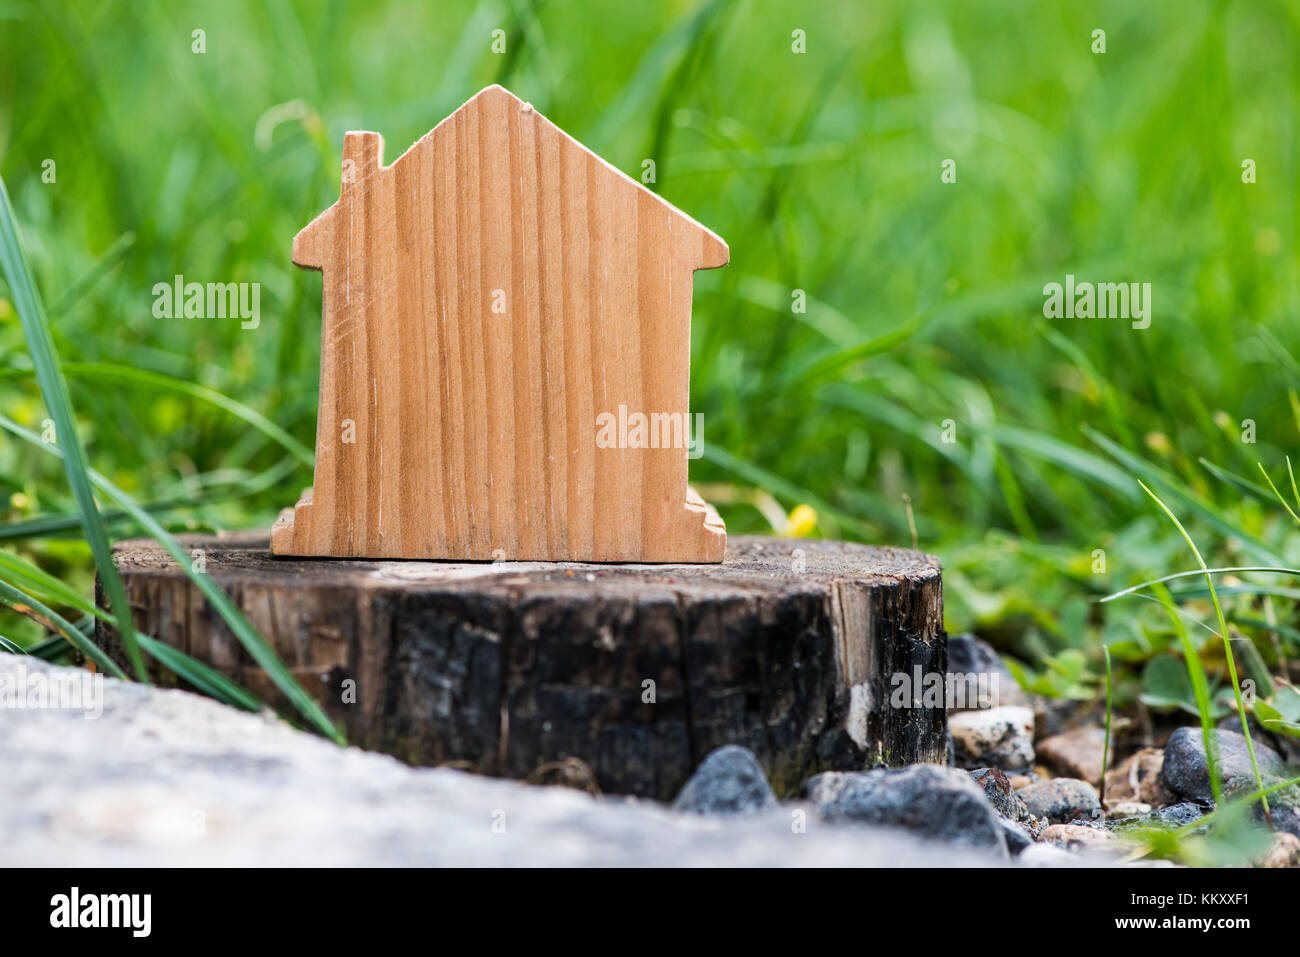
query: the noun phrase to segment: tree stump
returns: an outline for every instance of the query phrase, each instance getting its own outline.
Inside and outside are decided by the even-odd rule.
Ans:
[[[767,770],[777,792],[786,795],[816,771],[946,760],[947,736],[944,708],[891,707],[892,676],[946,671],[940,562],[920,552],[824,541],[734,537],[722,565],[622,565],[524,562],[456,563],[273,558],[266,533],[182,539],[355,743],[419,764],[454,764],[521,779],[551,763],[575,757],[590,766],[602,791],[671,799],[700,760],[716,747],[733,742],[752,749]],[[183,571],[152,540],[122,542],[115,549],[139,629],[207,663],[284,709],[285,703]],[[101,622],[100,639],[116,650],[116,634]],[[154,664],[161,682],[177,680]]]

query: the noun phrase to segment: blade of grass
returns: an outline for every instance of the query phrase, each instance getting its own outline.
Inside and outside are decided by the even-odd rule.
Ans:
[[[60,634],[55,634],[27,647],[24,652],[33,657],[38,657],[44,660],[54,661],[71,651],[68,640]]]
[[[1285,499],[1274,483],[1262,463],[1257,463],[1260,470],[1277,500],[1296,524],[1300,526],[1300,517]],[[1292,474],[1291,478],[1294,489],[1294,475]],[[1288,456],[1288,469],[1290,472],[1290,462]]]
[[[1201,500],[1174,477],[1121,447],[1105,436],[1084,425],[1080,431],[1120,463],[1138,476],[1165,489],[1183,505],[1200,517],[1206,524],[1226,537],[1234,538],[1270,564],[1281,565],[1285,562],[1273,549],[1224,518],[1221,513]]]
[[[1257,787],[1262,790],[1263,784],[1250,732],[1248,719],[1243,701],[1226,620],[1213,582],[1213,578],[1196,545],[1180,521],[1155,493],[1139,480],[1139,484],[1166,514],[1178,530],[1191,549],[1204,574],[1218,621],[1226,661],[1237,707]],[[1266,799],[1263,799],[1263,808],[1271,826],[1271,813]]]
[[[1207,825],[1225,813],[1257,801],[1262,801],[1267,809],[1266,796],[1296,785],[1300,785],[1300,777],[1294,777],[1276,783],[1267,787],[1261,787],[1249,794],[1234,798],[1231,803],[1233,807],[1220,806],[1198,819],[1181,826],[1173,834],[1180,836],[1193,832]]]
[[[1233,615],[1230,623],[1245,626],[1257,628],[1267,631],[1274,632],[1289,639],[1300,646],[1300,629],[1274,622],[1249,616]]]
[[[1113,696],[1112,667],[1110,652],[1108,647],[1103,645],[1103,651],[1105,663],[1106,706],[1105,717],[1105,728],[1102,761],[1102,769],[1099,792],[1099,802],[1105,807],[1105,793],[1106,773],[1109,759],[1112,723]]]
[[[1274,505],[1274,499],[1269,496],[1267,489],[1227,470],[1202,457],[1197,460],[1204,468],[1217,478],[1240,492],[1268,505]]]
[[[1288,473],[1293,494],[1299,509],[1300,507],[1300,489],[1297,488],[1297,484],[1289,455],[1285,457]],[[1291,394],[1294,396],[1294,392]]]
[[[1105,603],[1138,592],[1146,588],[1187,577],[1199,577],[1207,574],[1217,574],[1249,572],[1279,573],[1300,576],[1300,569],[1270,566],[1234,566],[1181,572],[1146,581],[1103,597],[1099,601]]]
[[[98,472],[90,468],[86,476],[103,493],[134,518],[171,556],[183,571],[196,585],[250,655],[308,723],[337,743],[345,743],[342,735],[318,704],[304,689],[243,613],[209,575],[194,569],[191,557],[182,545],[151,515],[146,512],[125,493]],[[63,450],[42,442],[39,436],[0,414],[1,427],[51,455],[62,456]]]
[[[88,658],[93,660],[103,671],[124,680],[127,676],[113,660],[71,624],[47,606],[4,581],[0,581],[0,602],[18,612],[32,618],[44,627],[54,630],[61,634]]]
[[[66,383],[61,372],[49,325],[19,237],[7,189],[0,176],[0,263],[6,275],[14,305],[27,341],[38,383],[61,445],[64,468],[82,519],[83,530],[95,560],[129,662],[138,679],[147,682],[148,675],[136,638],[131,609],[122,580],[113,561],[106,531],[100,517],[87,474],[89,467],[72,412]]]
[[[12,552],[0,550],[0,580],[7,580],[10,584],[63,605],[76,608],[84,613],[94,615],[110,622],[113,618],[65,583],[51,575]]]
[[[278,444],[305,465],[314,466],[314,452],[259,412],[209,387],[152,371],[105,363],[68,362],[61,366],[65,375],[74,378],[123,383],[174,392],[208,403],[229,413]],[[0,370],[0,378],[21,378],[31,374],[30,370]]]
[[[261,709],[262,703],[248,691],[203,663],[176,649],[147,635],[139,634],[141,648],[190,684],[217,700],[245,710],[256,711]],[[126,675],[106,654],[91,642],[73,625],[44,604],[0,581],[0,602],[30,616],[33,611],[45,620],[36,619],[41,624],[52,628],[113,676],[125,679]]]
[[[1166,587],[1162,584],[1155,586],[1156,595],[1168,614],[1179,641],[1196,703],[1202,729],[1203,741],[1207,756],[1207,764],[1212,792],[1216,805],[1222,801],[1222,784],[1217,752],[1217,738],[1213,733],[1214,723],[1211,711],[1211,697],[1207,679],[1196,648],[1189,635],[1171,595]]]

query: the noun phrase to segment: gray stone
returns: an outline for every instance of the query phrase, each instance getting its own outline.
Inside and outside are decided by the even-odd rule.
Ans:
[[[1289,764],[1300,764],[1300,739],[1281,733],[1272,732],[1264,728],[1252,717],[1250,721],[1252,739],[1257,742],[1262,741],[1276,752]],[[1238,714],[1232,713],[1219,721],[1217,727],[1241,734],[1242,725]]]
[[[1201,727],[1183,727],[1174,731],[1167,742],[1161,772],[1162,783],[1177,796],[1207,804],[1213,800],[1202,731]],[[1255,784],[1251,761],[1244,736],[1232,731],[1214,729],[1218,753],[1218,763],[1225,793],[1230,794],[1243,789],[1253,789]],[[1257,739],[1254,746],[1260,772],[1265,779],[1279,776],[1285,769],[1280,756]]]
[[[72,709],[13,707],[0,712],[0,855],[8,866],[122,867],[235,866],[981,866],[997,859],[959,846],[934,844],[895,830],[818,826],[811,807],[781,807],[743,816],[711,817],[675,813],[658,803],[632,799],[601,799],[570,788],[538,787],[446,769],[413,768],[385,755],[341,747],[294,729],[269,713],[249,714],[188,693],[102,679],[102,711],[96,719]],[[0,652],[0,680],[29,682],[29,676],[87,674]]]
[[[1045,828],[1039,837],[1039,841],[1058,846],[1071,851],[1083,849],[1100,849],[1113,848],[1116,840],[1116,833],[1110,829],[1082,824],[1054,824]]]
[[[1001,815],[998,820],[1010,854],[1019,855],[1027,848],[1033,844],[1035,839],[1032,832],[1024,825]]]
[[[1205,815],[1207,809],[1194,802],[1182,802],[1151,811],[1147,817],[1147,821],[1172,828],[1180,827],[1198,820]]]
[[[806,796],[827,822],[849,822],[902,828],[927,837],[970,848],[984,849],[999,858],[1006,858],[1007,849],[1000,818],[980,787],[966,774],[956,769],[931,765],[914,765],[899,769],[881,769],[864,772],[828,772],[814,776],[805,785]]]
[[[1035,759],[1060,776],[1084,780],[1096,787],[1100,786],[1103,770],[1103,752],[1106,746],[1104,729],[1092,725],[1074,728],[1068,731],[1035,741]]]
[[[1028,811],[1023,801],[1011,788],[1007,775],[998,768],[980,768],[969,772],[973,781],[980,786],[996,811],[1005,817],[1016,822],[1024,821],[1028,816]]]
[[[682,790],[673,806],[675,810],[709,814],[736,814],[760,811],[774,807],[777,800],[757,759],[748,749],[733,744],[715,750],[701,763]]]
[[[1068,778],[1057,778],[1026,786],[1015,793],[1023,800],[1031,816],[1045,819],[1053,824],[1076,823],[1082,821],[1101,821],[1104,817],[1096,791],[1087,782]]]
[[[952,739],[955,763],[962,768],[996,767],[1005,770],[1017,770],[1029,768],[1034,762],[1033,734],[1034,718],[1031,708],[1020,706],[1004,706],[978,711],[966,711],[949,715],[949,729]]]
[[[962,634],[948,637],[947,673],[951,676],[982,675],[989,679],[988,686],[993,690],[992,679],[996,677],[996,701],[984,702],[984,707],[999,705],[1031,705],[1032,699],[1020,686],[992,646],[971,634]],[[952,709],[958,711],[979,706],[973,702],[967,702],[965,706]]]

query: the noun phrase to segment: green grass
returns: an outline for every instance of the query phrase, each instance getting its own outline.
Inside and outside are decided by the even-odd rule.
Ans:
[[[732,264],[695,279],[691,408],[704,414],[705,457],[692,463],[692,481],[711,488],[732,533],[770,533],[799,504],[816,509],[818,534],[925,548],[944,558],[948,629],[975,631],[1016,660],[1027,682],[1054,695],[1101,696],[1108,648],[1117,710],[1145,696],[1168,721],[1217,717],[1240,692],[1233,655],[1274,682],[1272,732],[1288,731],[1284,700],[1300,653],[1300,525],[1274,483],[1300,436],[1297,222],[1300,205],[1300,4],[1227,0],[1026,4],[1017,2],[839,3],[792,8],[766,0],[638,5],[519,0],[435,4],[53,3],[0,5],[0,162],[35,282],[14,281],[17,245],[4,241],[7,285],[0,285],[0,411],[22,428],[71,436],[63,464],[26,441],[0,440],[0,543],[82,596],[111,535],[267,526],[310,480],[318,376],[320,276],[289,264],[291,236],[337,196],[340,140],[348,128],[382,131],[391,159],[484,84],[500,81],[631,176],[655,158],[659,193],[729,240]],[[1065,277],[1153,284],[1153,323],[1043,318],[1043,286]],[[151,288],[179,273],[195,281],[261,282],[262,324],[153,317]],[[24,615],[0,613],[0,634],[18,646],[46,648],[48,630]],[[1178,529],[1151,506],[1142,482],[1209,548],[1197,569]],[[92,508],[89,465],[135,503]],[[1172,587],[1142,601],[1098,602],[1104,595],[1164,577]],[[793,29],[806,30],[808,53],[791,53]],[[1095,28],[1107,30],[1107,53],[1089,51]],[[506,31],[507,54],[490,52],[492,30]],[[206,30],[207,53],[191,53],[192,30]],[[1188,675],[1176,696],[1161,692],[1172,673]],[[941,183],[941,162],[956,160],[957,182]],[[807,293],[807,312],[791,312],[793,289]],[[1242,183],[1244,159],[1256,161],[1257,183]],[[124,609],[110,574],[109,614]],[[8,564],[0,578],[28,592]],[[68,611],[69,594],[43,596]]]

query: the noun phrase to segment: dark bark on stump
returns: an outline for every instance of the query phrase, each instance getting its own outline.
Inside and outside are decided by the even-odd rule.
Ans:
[[[602,790],[670,799],[711,749],[733,742],[753,750],[783,795],[814,771],[946,760],[946,722],[943,708],[891,708],[891,674],[946,671],[941,579],[938,559],[916,552],[835,542],[731,537],[723,565],[490,564],[281,559],[270,556],[265,535],[183,538],[330,715],[345,726],[349,741],[420,764],[465,763],[483,772],[524,778],[544,763],[575,757],[590,765]],[[115,549],[139,629],[214,666],[282,709],[282,699],[185,574],[151,541],[132,541]],[[117,651],[116,635],[101,622],[100,638]]]

